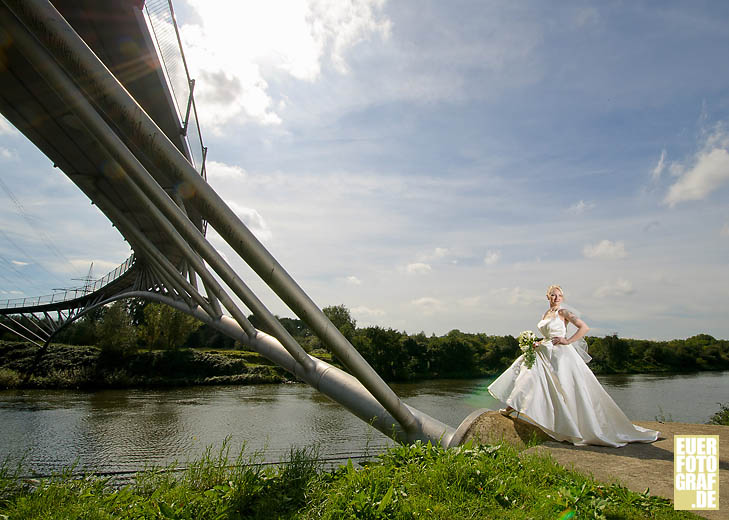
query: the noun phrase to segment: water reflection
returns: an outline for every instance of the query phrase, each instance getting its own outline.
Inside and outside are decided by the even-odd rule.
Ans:
[[[67,467],[77,461],[79,467],[103,471],[140,469],[149,464],[169,464],[199,457],[208,446],[221,447],[227,437],[233,455],[244,447],[249,454],[265,449],[265,460],[283,460],[292,446],[318,446],[322,456],[380,450],[392,441],[305,384],[233,386],[158,390],[128,390],[95,392],[0,391],[0,460],[7,457],[16,460],[26,453],[26,467],[43,473]],[[628,416],[635,420],[653,420],[659,416],[682,422],[706,422],[729,393],[729,371],[720,373],[599,376],[600,381]],[[500,406],[485,390],[494,378],[475,380],[443,380],[396,384],[392,387],[410,405],[454,427],[474,410]]]
[[[89,411],[83,418],[83,432],[76,441],[68,446],[79,457],[105,466],[116,462],[122,467],[135,466],[141,459],[153,464],[166,461],[165,454],[170,451],[169,441],[174,439],[174,450],[182,453],[191,446],[188,439],[180,433],[185,429],[181,424],[184,414],[184,406],[174,399],[165,399],[165,394],[158,392],[128,391],[104,391],[88,395]]]
[[[626,375],[614,374],[597,376],[599,380],[617,403],[632,420],[665,420],[692,423],[704,423],[719,410],[718,402],[726,402],[729,395],[729,371],[711,372],[672,374],[646,374]]]

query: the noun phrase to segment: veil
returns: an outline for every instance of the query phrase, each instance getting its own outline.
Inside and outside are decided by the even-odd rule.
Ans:
[[[588,353],[588,345],[584,338],[582,338],[572,343],[578,353],[585,363],[589,363],[592,358]],[[582,313],[577,309],[569,305],[561,304],[560,307],[564,309],[569,311],[574,314],[579,318],[581,318]]]

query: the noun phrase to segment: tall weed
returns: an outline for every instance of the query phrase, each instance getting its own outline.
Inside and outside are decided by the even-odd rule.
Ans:
[[[150,469],[138,475],[133,484],[115,489],[107,480],[90,478],[72,479],[70,471],[34,484],[33,488],[12,483],[19,473],[6,465],[0,468],[0,518],[47,519],[75,518],[94,519],[132,518],[179,519],[343,519],[378,519],[567,518],[615,519],[622,518],[693,518],[686,513],[674,511],[667,499],[632,492],[619,486],[601,484],[587,477],[561,468],[549,456],[523,453],[507,445],[485,446],[466,446],[447,450],[429,443],[394,446],[358,470],[351,461],[333,471],[322,473],[317,450],[297,448],[291,450],[288,460],[278,466],[265,466],[243,456],[243,448],[235,460],[230,458],[229,440],[218,450],[208,449],[202,457],[180,472],[176,468]]]
[[[718,412],[717,412],[709,419],[708,424],[729,426],[729,403],[722,404],[718,403],[720,408]]]

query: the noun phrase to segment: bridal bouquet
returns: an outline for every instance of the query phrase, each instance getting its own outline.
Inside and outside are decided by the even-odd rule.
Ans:
[[[519,346],[523,354],[523,361],[527,368],[531,369],[536,359],[536,350],[535,343],[537,338],[533,332],[528,330],[520,333],[518,339]]]

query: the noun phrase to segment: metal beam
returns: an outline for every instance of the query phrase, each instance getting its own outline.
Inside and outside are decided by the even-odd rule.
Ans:
[[[31,61],[34,67],[53,83],[57,94],[63,99],[81,122],[107,150],[117,163],[110,163],[101,173],[113,179],[121,180],[137,200],[142,202],[159,226],[174,242],[190,263],[242,326],[255,333],[254,329],[213,277],[208,274],[198,254],[190,247],[189,242],[202,251],[205,258],[247,306],[273,330],[300,363],[304,365],[311,363],[311,358],[301,347],[209,243],[164,190],[156,182],[93,107],[71,80],[33,39],[10,20],[2,16],[4,23],[15,39],[15,43]],[[106,213],[110,212],[116,217],[111,219],[118,223],[118,213],[111,204],[104,204]],[[105,200],[97,194],[100,202]],[[184,238],[177,231],[184,233]]]
[[[172,287],[176,289],[179,294],[187,294],[211,316],[217,315],[209,302],[204,299],[194,286],[185,280],[166,257],[160,252],[150,240],[145,237],[123,213],[119,211],[115,218],[123,228],[125,234],[129,233],[139,244],[148,257],[159,269],[166,276],[165,280],[173,282]],[[252,325],[246,320],[245,323],[253,329]]]
[[[25,340],[36,345],[37,346],[42,348],[42,345],[32,339],[27,337],[21,333],[15,330],[2,321],[0,321],[0,326],[1,326],[8,330],[12,333]]]
[[[190,314],[226,335],[240,341],[336,402],[340,404],[387,436],[402,442],[427,441],[447,447],[453,446],[455,429],[414,408],[404,404],[413,415],[416,422],[416,429],[404,430],[399,423],[371,394],[355,377],[317,358],[313,358],[313,366],[309,368],[303,367],[293,358],[277,339],[261,331],[253,338],[249,338],[236,322],[225,315],[219,320],[212,320],[202,309],[186,307],[182,302],[173,300],[157,293],[131,292],[124,297],[141,297],[165,303]]]
[[[190,201],[216,230],[293,311],[308,325],[403,427],[407,431],[420,428],[415,416],[344,337],[293,279],[245,226],[237,216],[197,173],[192,166],[78,36],[47,0],[3,0],[13,12],[44,45],[71,77],[83,78],[83,89],[102,111],[119,126],[131,146],[143,151],[143,157],[162,171],[190,187],[193,195]]]

